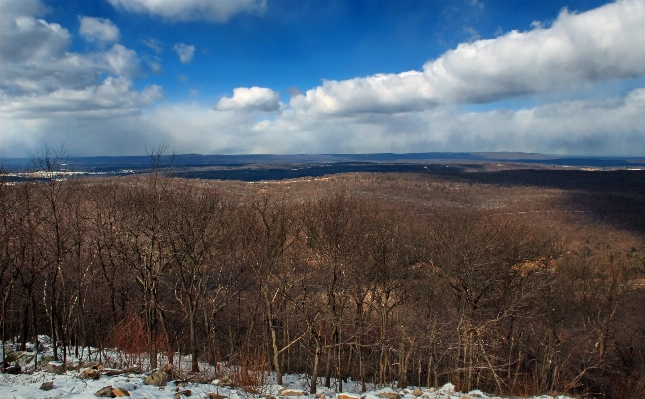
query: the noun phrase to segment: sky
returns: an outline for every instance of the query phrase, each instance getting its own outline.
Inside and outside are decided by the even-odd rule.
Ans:
[[[565,155],[604,156],[645,156],[645,0],[560,0],[538,1],[513,0],[0,0],[0,158],[32,156],[45,146],[63,147],[70,156],[142,155],[163,145],[178,154],[289,154],[517,151]]]

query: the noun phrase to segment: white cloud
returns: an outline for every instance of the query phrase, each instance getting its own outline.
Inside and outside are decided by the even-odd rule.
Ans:
[[[0,54],[0,156],[25,156],[27,151],[33,151],[47,142],[54,144],[73,141],[76,151],[87,152],[80,144],[93,145],[99,152],[105,143],[114,140],[111,129],[105,130],[108,118],[116,118],[114,122],[108,122],[112,130],[117,125],[116,121],[142,113],[141,109],[161,99],[163,95],[160,87],[153,85],[137,91],[130,79],[139,73],[139,59],[136,52],[119,44],[99,51],[81,53],[69,51],[72,36],[69,31],[58,24],[34,17],[31,13],[45,10],[38,1],[10,2],[3,0],[0,5]],[[99,21],[105,29],[86,29],[88,35],[97,34],[97,40],[110,40],[115,38],[106,21]],[[120,131],[129,131],[127,125],[120,125]],[[92,135],[92,142],[83,139]]]
[[[0,0],[0,15],[39,15],[44,13],[48,11],[48,7],[44,6],[39,0]]]
[[[194,45],[187,45],[182,43],[174,44],[173,50],[174,49],[178,55],[181,62],[185,64],[189,63],[193,60],[195,49]]]
[[[423,72],[413,71],[397,74],[383,74],[341,81],[325,81],[323,85],[307,91],[304,95],[293,97],[289,104],[298,111],[322,114],[393,113],[417,111],[442,104],[481,103],[551,91],[614,79],[634,78],[645,74],[645,46],[639,45],[645,36],[645,0],[621,0],[581,14],[573,14],[564,10],[549,29],[537,27],[527,33],[514,31],[494,39],[464,43],[424,65]]]
[[[130,12],[139,13],[147,13],[170,20],[190,21],[191,20],[203,20],[213,22],[225,22],[234,15],[238,13],[262,13],[266,8],[266,0],[183,0],[179,1],[175,0],[109,0],[113,6],[124,9]]]
[[[262,146],[269,152],[287,153],[294,152],[326,153],[343,152],[414,152],[437,151],[518,151],[586,155],[629,155],[642,156],[645,145],[645,89],[635,89],[624,97],[596,100],[566,101],[517,110],[497,110],[485,112],[465,112],[454,106],[440,106],[422,111],[394,114],[381,114],[327,115],[299,112],[293,109],[287,109],[273,121],[262,121],[254,125],[255,140],[253,147]]]
[[[153,51],[158,55],[160,55],[163,51],[164,45],[160,40],[153,38],[143,38],[145,39],[140,39],[140,42]]]
[[[279,111],[282,106],[280,99],[279,94],[268,88],[254,87],[248,88],[238,88],[234,89],[232,97],[222,97],[214,108],[219,111],[252,111],[254,110],[266,112],[270,112]]]
[[[118,41],[120,37],[120,33],[118,27],[108,19],[80,16],[79,18],[80,24],[79,33],[84,37],[86,41],[90,42],[105,43]]]
[[[149,86],[141,92],[135,91],[130,80],[122,77],[108,77],[100,84],[80,89],[61,88],[45,95],[7,98],[0,107],[0,113],[7,115],[14,119],[37,118],[68,113],[75,114],[99,115],[104,117],[116,114],[131,113],[138,113],[141,107],[149,105],[163,97],[161,88],[155,85]]]
[[[551,91],[564,87],[605,80],[631,78],[645,74],[645,46],[634,45],[645,37],[645,2],[641,0],[621,0],[581,14],[570,13],[566,10],[562,11],[550,28],[544,29],[539,27],[524,33],[514,31],[495,39],[465,43],[424,65],[424,75],[437,98],[444,102],[486,102],[516,96]]]
[[[119,44],[93,52],[70,52],[71,33],[61,26],[33,16],[14,1],[14,11],[0,15],[0,157],[26,155],[46,142],[54,144],[64,142],[74,155],[139,154],[148,146],[164,141],[179,153],[306,153],[464,151],[519,151],[587,155],[642,155],[645,144],[645,88],[637,88],[624,95],[597,95],[594,99],[580,100],[572,93],[555,102],[513,110],[467,111],[463,105],[540,94],[541,101],[553,101],[549,93],[575,92],[581,86],[601,94],[611,82],[645,75],[645,47],[639,45],[645,36],[645,0],[622,0],[579,15],[564,11],[548,28],[538,25],[528,32],[513,32],[494,39],[466,43],[425,64],[422,70],[369,76],[339,81],[330,80],[301,94],[296,90],[288,90],[292,96],[288,106],[280,102],[280,94],[267,87],[240,87],[218,101],[215,108],[192,102],[158,104],[163,92],[157,85],[136,91],[130,79],[138,73],[140,60],[136,52]],[[471,109],[490,109],[493,105],[466,108]],[[31,1],[30,6],[33,12],[40,3]],[[645,82],[643,78],[628,83],[633,85]]]

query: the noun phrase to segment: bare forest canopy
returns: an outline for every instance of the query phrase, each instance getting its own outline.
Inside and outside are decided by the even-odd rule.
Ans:
[[[602,171],[491,168],[486,164],[436,164],[447,171],[429,168],[401,173],[346,173],[288,180],[246,182],[179,178],[158,168],[139,175],[67,179],[51,174],[12,185],[5,173],[0,183],[0,276],[2,341],[15,338],[24,346],[39,334],[52,335],[54,345],[63,348],[90,346],[148,353],[154,368],[159,354],[177,351],[192,354],[194,372],[199,361],[265,364],[277,374],[300,373],[324,378],[328,385],[333,378],[383,384],[437,386],[449,381],[463,391],[474,389],[516,395],[556,392],[610,398],[641,398],[645,396],[645,171],[628,170]],[[64,168],[59,159],[40,163],[53,172]],[[67,350],[53,351],[66,362]]]

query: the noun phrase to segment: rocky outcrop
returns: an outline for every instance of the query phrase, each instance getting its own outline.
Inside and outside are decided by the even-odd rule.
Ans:
[[[95,393],[95,396],[100,397],[104,397],[113,398],[115,397],[114,392],[113,394],[114,388],[111,386],[107,386],[102,388]]]
[[[400,395],[398,393],[394,392],[380,392],[376,394],[379,397],[385,399],[400,399]]]
[[[47,363],[47,372],[52,373],[59,375],[61,375],[65,373],[66,372],[66,368],[63,362],[55,361],[51,361]]]
[[[144,384],[162,387],[167,385],[167,376],[164,372],[157,370],[145,378],[144,383]]]
[[[279,392],[279,395],[284,396],[288,396],[292,397],[303,396],[305,395],[304,391],[295,389],[286,389]]]

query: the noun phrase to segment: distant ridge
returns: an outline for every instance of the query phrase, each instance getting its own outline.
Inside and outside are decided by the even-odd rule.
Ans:
[[[161,159],[160,166],[164,167],[172,164],[179,167],[203,167],[214,166],[231,167],[258,164],[310,164],[348,162],[391,163],[476,162],[505,162],[584,167],[645,167],[645,157],[605,157],[549,155],[536,153],[508,152],[427,152],[425,153],[405,153],[401,154],[391,153],[357,154],[298,154],[288,155],[266,154],[218,155],[187,154],[171,155],[164,155]],[[73,157],[69,159],[76,169],[83,170],[145,169],[150,167],[151,159],[147,154],[139,156],[115,156]],[[8,158],[0,161],[9,169],[30,169],[30,158]]]

